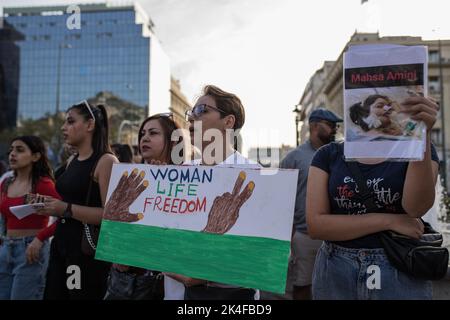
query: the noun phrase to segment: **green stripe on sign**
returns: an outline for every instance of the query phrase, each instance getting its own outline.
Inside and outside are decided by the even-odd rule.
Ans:
[[[96,255],[96,259],[140,267],[152,270],[182,274],[190,277],[218,282],[284,294],[290,248],[290,242],[266,238],[250,237],[230,235],[220,235],[174,229],[167,229],[156,227],[103,220]]]

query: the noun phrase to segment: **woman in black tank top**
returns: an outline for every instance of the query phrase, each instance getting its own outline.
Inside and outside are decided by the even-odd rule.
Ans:
[[[110,264],[105,262],[94,259],[94,255],[87,254],[82,248],[83,235],[86,231],[84,225],[99,226],[101,222],[106,195],[113,163],[118,163],[117,158],[111,154],[108,142],[108,126],[106,109],[102,105],[92,106],[86,100],[73,106],[68,109],[62,131],[66,143],[77,149],[77,154],[69,160],[65,170],[58,178],[56,182],[56,188],[63,200],[61,201],[51,198],[46,199],[44,209],[40,210],[41,214],[56,214],[59,219],[54,238],[51,245],[50,258],[44,299],[102,299],[106,290],[106,282]],[[92,236],[91,232],[87,233]]]

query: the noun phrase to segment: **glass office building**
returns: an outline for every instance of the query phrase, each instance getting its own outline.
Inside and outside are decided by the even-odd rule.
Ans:
[[[0,50],[0,128],[10,127],[14,127],[16,122],[18,98],[20,62],[19,47],[16,43],[20,41],[24,40],[24,35],[19,32],[6,22],[4,25],[6,28],[0,28]]]
[[[145,109],[147,114],[167,110],[170,105],[170,74],[169,61],[152,30],[152,23],[144,11],[137,4],[129,6],[110,6],[106,4],[79,5],[80,12],[79,21],[69,7],[42,7],[4,8],[4,22],[0,38],[0,70],[8,69],[12,75],[11,59],[16,59],[16,71],[18,77],[13,84],[6,85],[8,81],[7,74],[0,78],[9,89],[1,92],[9,104],[9,109],[16,109],[17,119],[39,118],[48,113],[52,114],[58,111],[64,111],[71,105],[82,100],[96,96],[100,92],[109,92],[120,98]],[[22,37],[2,36],[9,29]],[[15,48],[14,58],[9,53],[11,48]],[[16,86],[16,91],[10,88]]]

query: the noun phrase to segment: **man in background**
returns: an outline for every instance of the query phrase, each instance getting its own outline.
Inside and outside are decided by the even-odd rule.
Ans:
[[[339,123],[344,121],[328,109],[318,108],[311,113],[309,119],[309,131],[310,135],[307,141],[292,151],[281,161],[280,168],[299,170],[294,217],[291,257],[288,279],[293,279],[292,298],[295,300],[311,300],[311,293],[312,275],[316,254],[322,242],[321,240],[313,240],[308,236],[305,207],[306,207],[306,194],[308,174],[310,164],[317,150],[321,147],[335,140]]]

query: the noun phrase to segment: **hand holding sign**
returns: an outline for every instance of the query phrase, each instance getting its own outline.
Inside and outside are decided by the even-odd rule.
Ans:
[[[39,204],[35,206],[37,207],[36,208],[41,206],[41,204],[45,202],[45,196],[39,194],[29,193],[24,196],[24,204]]]
[[[405,99],[402,104],[403,108],[402,112],[409,114],[412,120],[419,121],[423,121],[426,125],[428,132],[432,129],[437,119],[437,115],[440,109],[440,107],[435,100],[431,97],[426,98],[420,96],[416,96]]]
[[[123,172],[118,184],[109,199],[105,207],[103,218],[108,220],[126,222],[135,222],[143,218],[143,213],[133,214],[129,213],[129,207],[149,185],[148,181],[143,179],[146,173],[142,170],[138,176],[139,169],[135,168],[128,177],[128,171]]]
[[[216,198],[209,213],[206,227],[202,230],[203,232],[223,234],[229,231],[235,224],[239,216],[239,211],[242,206],[251,196],[255,187],[255,183],[252,181],[249,182],[243,191],[239,194],[244,181],[246,179],[246,175],[244,171],[241,171],[236,181],[232,194],[228,192]]]

